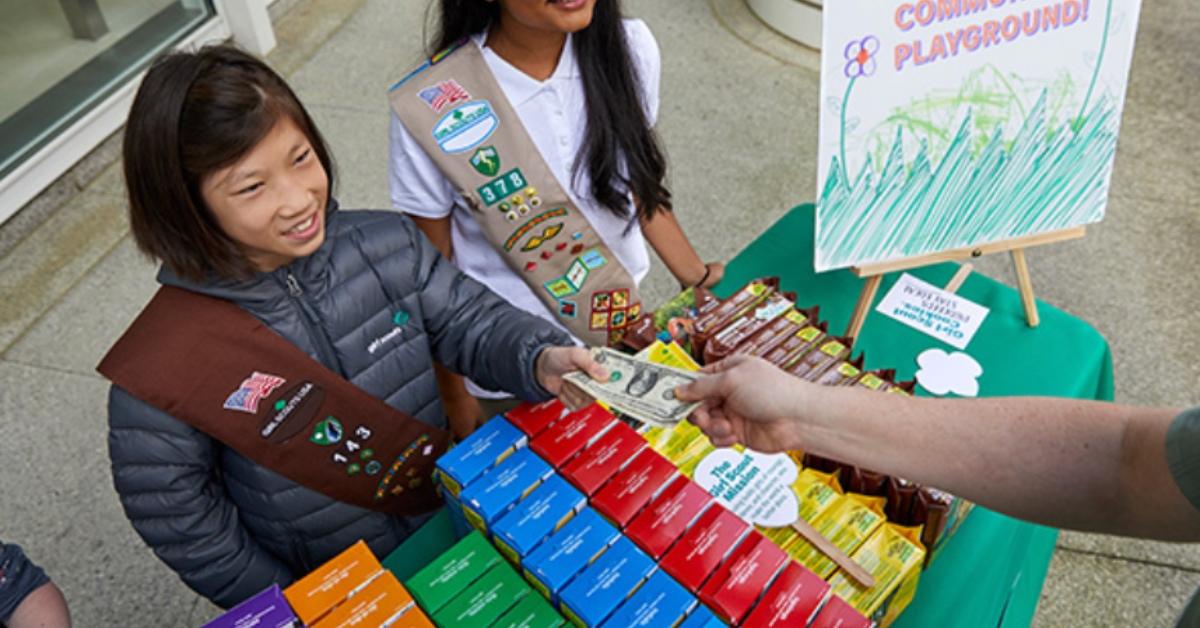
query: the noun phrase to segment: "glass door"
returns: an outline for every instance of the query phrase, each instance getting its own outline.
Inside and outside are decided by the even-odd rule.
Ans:
[[[211,0],[3,0],[0,4],[0,140],[0,179],[129,79],[145,68],[154,55],[171,47],[215,14]]]

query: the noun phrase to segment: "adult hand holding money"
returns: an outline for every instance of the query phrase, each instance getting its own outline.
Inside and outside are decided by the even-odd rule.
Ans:
[[[581,395],[603,402],[623,414],[652,425],[669,426],[684,420],[699,404],[680,401],[675,395],[675,387],[693,382],[698,374],[650,362],[639,357],[626,355],[608,348],[593,348],[592,358],[609,372],[609,378],[603,382],[578,371],[564,375],[564,398],[571,405],[583,405]]]

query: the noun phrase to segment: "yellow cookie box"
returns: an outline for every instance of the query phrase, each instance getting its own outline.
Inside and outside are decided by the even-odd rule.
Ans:
[[[875,586],[868,589],[860,585],[840,571],[829,579],[832,591],[865,615],[870,616],[877,611],[892,593],[907,584],[914,592],[926,551],[920,541],[921,527],[904,527],[888,523],[880,527],[850,556],[875,578]],[[896,599],[889,605],[893,611],[902,600]]]
[[[800,471],[798,476],[792,487],[798,499],[799,507],[798,516],[810,523],[832,506],[843,492],[836,475],[821,472],[810,467]],[[791,527],[771,528],[759,527],[760,531],[780,547],[785,548],[799,540],[800,536]]]
[[[850,493],[837,497],[833,504],[811,522],[816,530],[844,552],[850,555],[874,533],[885,520],[884,510],[885,498]],[[837,568],[836,563],[803,539],[798,538],[784,549],[799,562],[824,579],[828,579]]]

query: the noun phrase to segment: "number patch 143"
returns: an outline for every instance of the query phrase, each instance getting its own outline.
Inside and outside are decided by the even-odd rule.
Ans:
[[[500,176],[477,189],[480,196],[486,206],[491,206],[501,201],[510,195],[518,193],[528,185],[520,169],[515,168]]]

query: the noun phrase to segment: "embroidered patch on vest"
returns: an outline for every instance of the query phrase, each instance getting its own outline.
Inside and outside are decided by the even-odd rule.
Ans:
[[[479,100],[460,105],[442,116],[433,127],[432,136],[442,151],[451,154],[464,152],[476,147],[488,138],[500,124],[488,100]]]
[[[579,260],[575,260],[569,268],[567,272],[563,277],[570,282],[577,292],[581,290],[589,275],[589,268]]]
[[[584,253],[579,259],[589,270],[595,270],[605,265],[608,262],[599,249],[591,249]]]
[[[548,292],[557,299],[560,299],[574,294],[578,291],[564,278],[560,277],[542,284]]]
[[[521,251],[526,252],[534,251],[550,240],[557,236],[563,229],[563,223],[556,223],[545,228],[540,234],[536,234],[530,237],[525,244],[521,247]]]
[[[343,428],[341,422],[336,418],[330,415],[316,424],[309,439],[312,443],[323,446],[328,446],[335,445],[341,441],[343,434]]]
[[[259,402],[266,397],[279,386],[285,383],[284,379],[280,377],[255,371],[241,383],[239,389],[233,392],[225,401],[223,405],[225,409],[234,410],[251,414],[257,414]]]
[[[536,215],[518,228],[505,242],[503,247],[506,252],[510,252],[517,243],[533,229],[541,223],[554,218],[567,216],[567,209],[559,207]]]
[[[332,454],[331,458],[334,463],[344,466],[347,475],[353,476],[365,470],[369,471],[374,462],[377,474],[379,465],[376,461],[370,459],[374,457],[374,449],[364,448],[364,443],[370,439],[373,434],[370,428],[360,425],[355,430],[350,436],[345,438],[343,446],[336,452]]]
[[[415,458],[428,456],[432,450],[427,436],[421,435],[404,449],[391,464],[387,472],[378,485],[375,495],[375,500],[380,500],[385,497],[394,481],[398,472],[411,460]],[[420,477],[409,481],[407,485],[398,483],[389,490],[394,495],[398,495],[408,488],[415,488],[421,484]],[[411,467],[405,475],[410,478],[414,477]]]
[[[317,415],[325,398],[324,390],[310,381],[304,381],[283,394],[273,407],[274,411],[267,416],[260,429],[260,436],[274,443],[281,443],[302,432]]]
[[[623,330],[634,323],[641,314],[641,306],[640,302],[630,304],[630,291],[626,289],[615,289],[617,290],[593,292],[589,299],[591,308],[589,320],[589,328],[593,331],[610,331],[610,342],[613,337],[613,332],[618,332],[617,341],[623,334]]]
[[[509,194],[526,186],[527,182],[523,174],[519,168],[515,168],[476,189],[485,206],[491,206],[504,200]],[[511,200],[512,205],[519,208],[523,203],[524,199],[519,196],[514,196]]]
[[[494,147],[489,145],[477,149],[470,159],[471,166],[480,174],[487,177],[494,177],[499,171],[501,167],[501,161],[499,153]]]
[[[581,291],[589,275],[589,269],[579,260],[575,260],[563,276],[544,283],[543,285],[548,292],[557,299],[573,295]],[[549,258],[548,251],[543,253],[543,258]]]
[[[449,79],[418,91],[418,96],[436,112],[440,113],[445,107],[472,99],[470,94],[453,79]]]

